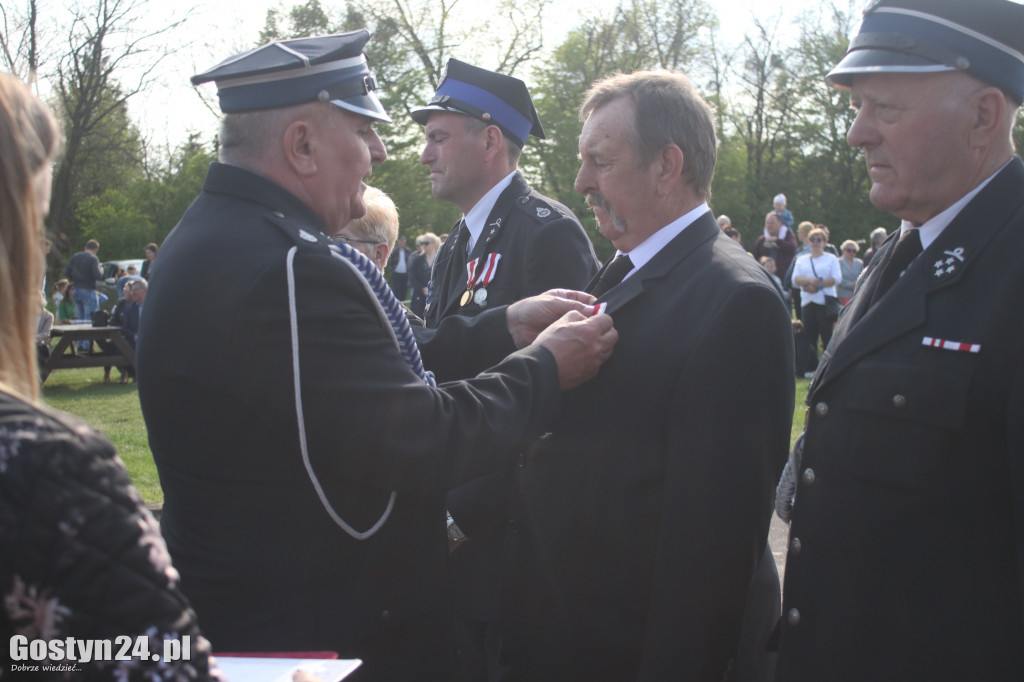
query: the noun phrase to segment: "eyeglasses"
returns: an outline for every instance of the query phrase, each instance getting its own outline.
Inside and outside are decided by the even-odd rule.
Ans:
[[[353,243],[374,244],[383,243],[375,240],[370,240],[360,239],[349,237],[345,235],[337,235],[334,239],[335,242],[339,241],[343,241],[346,243]]]
[[[813,237],[809,239],[810,242],[815,243],[820,243],[826,241],[821,237]]]
[[[427,241],[417,241],[416,244],[418,246],[425,246],[429,244],[431,242]]]
[[[856,249],[851,247],[848,247],[842,250],[845,252],[847,252],[856,253]]]

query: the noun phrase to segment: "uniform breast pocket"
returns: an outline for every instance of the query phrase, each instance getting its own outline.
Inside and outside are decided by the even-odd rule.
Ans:
[[[962,436],[971,372],[967,367],[941,367],[880,362],[864,362],[857,370],[856,380],[846,406],[851,412],[851,447],[847,449],[849,466],[856,477],[887,487],[921,494],[948,492],[955,484],[967,462],[963,461]]]

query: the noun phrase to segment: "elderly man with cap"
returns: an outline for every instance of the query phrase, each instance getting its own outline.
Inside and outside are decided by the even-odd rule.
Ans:
[[[1024,316],[1020,315],[1024,276],[1024,166],[1014,152],[1010,135],[1024,95],[1024,5],[1006,0],[882,0],[869,7],[845,57],[828,75],[833,86],[848,90],[857,115],[848,133],[848,143],[865,151],[872,203],[902,219],[902,225],[878,251],[844,311],[809,391],[807,426],[780,485],[781,512],[792,514],[777,673],[778,682],[868,680],[1024,680]]]
[[[413,118],[424,126],[426,142],[420,161],[429,167],[432,195],[455,204],[464,214],[435,258],[425,317],[428,328],[451,316],[474,316],[495,305],[505,305],[555,287],[582,290],[599,267],[591,244],[577,217],[565,206],[532,190],[516,167],[527,136],[546,137],[526,85],[518,79],[449,58],[437,91],[425,107],[412,111]],[[511,469],[449,493],[449,510],[452,520],[449,531],[454,541],[469,538],[452,556],[451,563],[458,631],[466,636],[458,647],[472,679],[487,679],[485,659],[495,661],[498,581],[502,525],[493,515],[504,498],[497,490],[510,490]],[[491,345],[491,349],[500,352],[509,350]]]
[[[216,81],[222,111],[220,162],[211,165],[202,192],[164,243],[143,316],[138,361],[140,399],[165,497],[161,528],[189,596],[216,651],[332,651],[365,661],[357,680],[450,679],[444,490],[507,464],[526,438],[542,432],[564,389],[592,376],[616,338],[608,316],[581,317],[582,302],[550,293],[439,331],[432,343],[456,343],[468,332],[513,337],[523,349],[479,377],[438,387],[424,369],[407,321],[376,267],[356,249],[329,241],[363,211],[363,181],[386,155],[373,123],[387,120],[362,52],[369,33],[359,32],[273,43],[233,57],[192,82]]]

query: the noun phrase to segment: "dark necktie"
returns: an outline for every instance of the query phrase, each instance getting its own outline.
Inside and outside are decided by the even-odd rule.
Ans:
[[[923,249],[920,237],[919,229],[909,229],[902,234],[896,245],[893,253],[881,275],[879,283],[875,290],[872,300],[872,305],[879,300],[900,277],[916,257]]]
[[[624,278],[633,268],[633,264],[628,255],[622,254],[617,256],[612,260],[589,292],[596,297],[599,297],[620,283]]]

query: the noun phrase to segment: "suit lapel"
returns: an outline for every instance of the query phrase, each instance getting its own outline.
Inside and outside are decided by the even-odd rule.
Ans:
[[[625,306],[643,293],[648,282],[665,277],[677,266],[683,262],[697,247],[710,239],[718,238],[721,232],[713,215],[709,212],[702,215],[668,243],[648,262],[618,285],[604,294],[599,300],[607,302],[606,312],[611,314]]]
[[[1010,215],[1022,209],[1023,198],[1013,194],[1024,180],[1024,166],[1019,159],[1013,159],[960,213],[929,247],[920,254],[887,294],[873,306],[867,306],[879,282],[881,273],[892,256],[898,235],[891,236],[873,261],[871,270],[860,284],[850,310],[843,313],[831,342],[821,361],[825,364],[818,372],[808,398],[842,374],[845,370],[882,346],[927,323],[927,298],[934,292],[957,285],[988,243],[1009,221]]]

